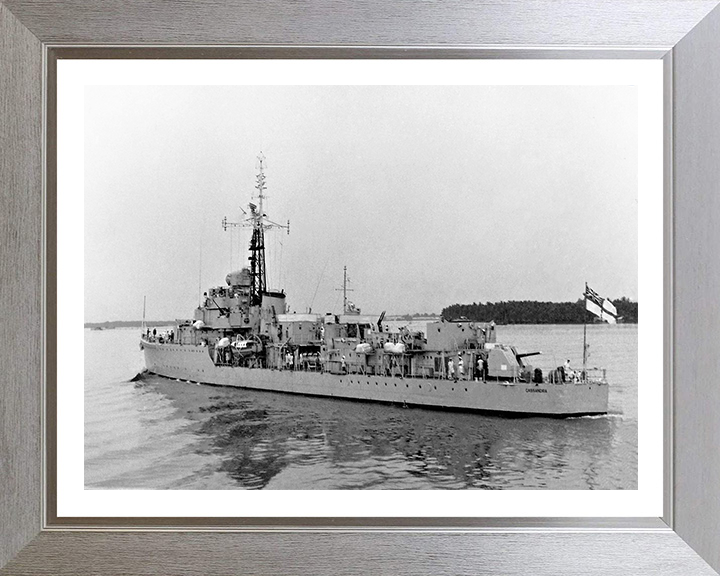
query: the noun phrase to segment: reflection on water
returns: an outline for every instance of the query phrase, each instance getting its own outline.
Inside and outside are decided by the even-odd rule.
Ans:
[[[624,326],[594,334],[595,355],[615,354],[615,366],[608,376],[613,382],[610,416],[562,419],[497,417],[471,413],[441,411],[189,384],[151,376],[137,382],[126,381],[143,363],[137,353],[136,330],[86,332],[86,488],[228,489],[429,489],[434,488],[531,489],[635,489],[637,485],[637,328]],[[573,340],[578,327],[500,327],[525,349],[523,340]],[[108,358],[107,352],[117,346],[135,346],[126,358]],[[546,358],[547,367],[555,364],[555,358]]]

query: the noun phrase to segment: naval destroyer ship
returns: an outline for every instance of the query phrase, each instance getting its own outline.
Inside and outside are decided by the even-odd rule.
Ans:
[[[250,203],[241,222],[221,222],[225,230],[238,226],[250,228],[249,266],[227,274],[224,285],[208,289],[191,319],[179,321],[173,329],[160,335],[143,327],[141,343],[148,373],[188,382],[421,407],[557,417],[603,414],[608,410],[608,387],[605,370],[562,366],[545,374],[526,360],[540,352],[519,353],[514,346],[496,342],[496,324],[473,322],[463,319],[427,322],[424,332],[382,323],[385,315],[364,315],[348,301],[345,291],[343,314],[288,314],[285,292],[267,288],[265,260],[265,232],[274,228],[289,230],[291,225],[272,222],[264,212],[266,178],[261,155],[256,182],[257,204]]]

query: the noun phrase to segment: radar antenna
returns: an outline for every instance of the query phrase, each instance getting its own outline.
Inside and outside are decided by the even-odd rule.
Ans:
[[[266,192],[265,157],[261,152],[257,163],[258,171],[255,188],[257,190],[258,204],[249,203],[249,215],[241,208],[242,213],[247,217],[238,222],[229,222],[225,216],[222,221],[223,230],[234,227],[252,228],[252,235],[250,243],[250,255],[248,259],[250,263],[251,289],[250,305],[257,305],[261,303],[262,295],[267,289],[265,257],[264,232],[274,228],[284,229],[290,234],[290,220],[284,225],[270,220],[265,213],[263,207],[264,201],[267,197]]]

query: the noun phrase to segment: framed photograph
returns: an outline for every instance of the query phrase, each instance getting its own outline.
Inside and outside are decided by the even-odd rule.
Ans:
[[[0,4],[3,89],[3,269],[4,349],[2,488],[2,573],[87,572],[165,573],[294,572],[448,572],[524,573],[532,557],[539,573],[714,573],[719,568],[718,431],[713,291],[720,280],[713,255],[719,107],[712,95],[717,88],[720,15],[715,2],[627,4],[590,15],[582,3],[539,7],[470,5],[472,27],[456,10],[429,8],[415,25],[386,30],[385,7],[370,9],[362,32],[350,26],[354,10],[318,12],[323,31],[303,25],[317,20],[240,4],[195,7],[165,27],[167,5],[151,4],[151,19],[134,8],[42,7],[16,1]],[[532,23],[563,21],[548,34]]]

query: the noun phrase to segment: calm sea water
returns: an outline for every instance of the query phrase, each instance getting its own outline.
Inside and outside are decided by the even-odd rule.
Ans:
[[[185,383],[152,376],[133,382],[132,378],[144,367],[139,345],[139,328],[85,332],[85,487],[93,489],[551,489],[637,489],[637,325],[588,325],[589,365],[607,367],[610,387],[610,415],[559,420],[546,418],[512,418],[315,398]],[[516,345],[520,352],[541,350],[544,354],[531,360],[545,370],[561,365],[567,357],[575,367],[582,364],[582,326],[498,326],[498,340]]]

